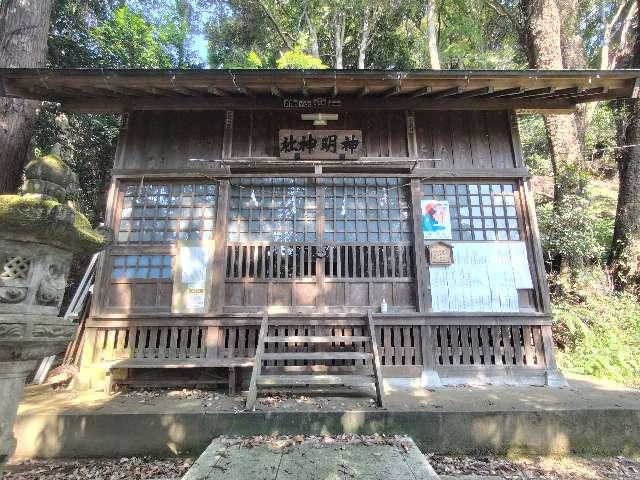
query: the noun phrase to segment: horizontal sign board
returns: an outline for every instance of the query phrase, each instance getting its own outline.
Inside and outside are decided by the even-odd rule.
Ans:
[[[356,159],[362,157],[362,130],[288,130],[284,129],[279,131],[279,144],[280,158],[287,159]]]

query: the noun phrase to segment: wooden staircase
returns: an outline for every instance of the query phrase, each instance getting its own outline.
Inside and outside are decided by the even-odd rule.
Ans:
[[[366,319],[366,324],[368,328],[368,335],[360,336],[317,336],[269,336],[269,319],[268,314],[264,314],[261,324],[255,358],[246,405],[247,410],[253,410],[257,397],[259,387],[285,386],[362,386],[374,384],[378,406],[382,407],[384,395],[380,361],[371,310],[367,312]],[[264,361],[300,361],[319,361],[346,360],[365,361],[367,366],[372,370],[371,374],[351,373],[330,374],[314,373],[312,368],[309,374],[301,374],[288,371],[283,367],[285,371],[280,374],[262,374]],[[265,345],[274,343],[283,344],[312,344],[328,346],[334,344],[348,344],[359,342],[369,346],[366,352],[354,351],[322,351],[298,352],[265,352]]]

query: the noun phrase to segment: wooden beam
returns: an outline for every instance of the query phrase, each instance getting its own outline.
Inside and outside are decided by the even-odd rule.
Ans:
[[[526,90],[522,87],[515,87],[511,88],[498,90],[495,90],[484,95],[479,96],[479,98],[496,98],[522,93]]]
[[[242,97],[208,97],[201,98],[187,97],[176,95],[169,97],[141,98],[132,97],[119,99],[114,98],[60,99],[66,109],[76,112],[119,112],[125,110],[183,110],[187,109],[198,110],[218,109],[223,110],[282,110],[300,112],[311,111],[304,108],[284,108],[281,99],[272,96],[252,98]],[[445,98],[435,99],[429,96],[425,96],[413,99],[402,96],[396,96],[392,102],[384,98],[371,96],[363,98],[342,97],[340,110],[397,110],[410,109],[417,110],[424,109],[435,110],[439,109],[458,110],[487,110],[524,109],[535,110],[539,109],[570,110],[575,108],[576,98],[528,98],[513,100],[508,98],[482,99],[473,98],[465,99]],[[332,111],[341,111],[333,107],[328,107]]]
[[[278,97],[282,97],[282,93],[280,89],[277,86],[273,85],[270,88],[271,95]]]
[[[200,97],[202,96],[202,92],[190,88],[182,87],[174,87],[174,91],[175,91],[180,94],[187,96],[194,97]]]
[[[255,92],[254,92],[250,89],[244,86],[237,86],[236,89],[238,92],[250,97],[255,98],[256,96]]]
[[[228,96],[227,92],[224,91],[219,88],[212,86],[207,87],[207,93],[217,96],[222,97]]]
[[[397,95],[401,93],[401,87],[399,86],[395,86],[382,93],[382,97],[384,98],[388,98]]]
[[[555,98],[574,97],[583,92],[585,89],[581,87],[568,87],[570,88],[556,89],[552,94],[544,96],[547,98]]]
[[[525,98],[534,97],[542,95],[546,95],[554,92],[554,87],[541,87],[543,88],[532,89],[526,90],[522,92],[505,96],[501,98],[513,99],[520,98]]]
[[[457,86],[455,87],[449,88],[428,94],[428,98],[434,99],[447,97],[460,94],[464,91],[464,87]]]
[[[451,96],[451,98],[460,99],[478,97],[489,94],[493,93],[494,90],[492,86],[486,86],[488,87],[477,88],[479,89],[468,90],[455,95]]]
[[[420,88],[420,89],[414,92],[410,95],[410,98],[417,98],[422,96],[431,94],[432,90],[432,86],[428,86],[426,87]]]
[[[184,95],[182,95],[176,92],[170,90],[153,87],[147,90],[146,91],[152,95],[157,96],[175,98],[184,98]]]

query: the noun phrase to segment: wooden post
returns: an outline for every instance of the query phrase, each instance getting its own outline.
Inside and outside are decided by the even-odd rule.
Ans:
[[[367,312],[367,321],[371,340],[372,352],[373,356],[372,363],[375,379],[376,393],[379,406],[384,408],[384,390],[381,366],[379,356],[378,345],[376,335],[375,326],[373,322],[373,318],[371,308]]]
[[[566,380],[559,369],[558,369],[555,357],[555,352],[551,329],[551,325],[542,325],[541,329],[546,367],[546,383],[548,386],[559,387],[565,387],[569,385]]]
[[[531,185],[529,180],[523,180],[519,189],[523,197],[524,206],[523,213],[525,213],[523,220],[526,224],[530,233],[527,244],[533,255],[533,270],[535,274],[535,282],[538,288],[539,303],[538,307],[543,313],[551,314],[550,297],[543,256],[535,209],[534,198],[532,192]]]
[[[414,232],[414,244],[416,288],[417,311],[422,312],[429,311],[431,303],[431,297],[429,289],[429,283],[426,259],[425,254],[425,246],[421,224],[421,209],[420,204],[422,197],[422,186],[419,179],[411,179],[411,192],[412,212]]]
[[[216,219],[216,230],[214,234],[214,251],[212,263],[211,288],[211,295],[210,310],[215,314],[220,314],[223,312],[225,297],[226,257],[226,239],[230,184],[229,180],[225,179],[220,179],[218,186],[218,201]]]
[[[249,390],[246,403],[246,410],[253,410],[257,397],[257,380],[261,373],[262,363],[262,356],[264,352],[264,343],[268,328],[268,315],[265,311],[263,315],[261,325],[254,361],[254,365],[250,382]]]
[[[325,216],[324,212],[325,196],[325,191],[321,183],[321,179],[315,178],[316,190],[316,253],[321,255],[324,243],[324,226]],[[318,257],[315,259],[316,265],[316,306],[319,312],[326,312],[325,283],[325,257]],[[295,281],[295,273],[294,278]]]
[[[421,349],[423,365],[423,370],[421,376],[421,382],[423,387],[438,387],[442,386],[441,380],[436,370],[436,365],[434,353],[433,328],[431,325],[421,325],[420,329]]]
[[[416,136],[415,117],[414,113],[411,109],[406,112],[406,122],[407,144],[408,149],[407,149],[409,157],[414,158],[418,158],[417,140]]]

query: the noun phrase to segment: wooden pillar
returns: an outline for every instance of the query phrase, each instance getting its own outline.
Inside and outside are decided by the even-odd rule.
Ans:
[[[230,191],[230,183],[228,179],[221,179],[218,185],[218,199],[216,221],[216,229],[214,235],[215,246],[214,246],[212,278],[210,307],[211,313],[217,314],[221,314],[223,311],[225,296],[226,258],[226,237],[229,199]]]
[[[325,200],[325,191],[320,178],[316,177],[314,180],[316,188],[316,250],[318,254],[321,254],[324,247],[324,224],[325,216],[324,212]],[[319,256],[315,259],[316,265],[316,306],[319,312],[326,312],[325,283],[325,258]]]
[[[417,310],[420,312],[426,312],[430,310],[431,300],[425,252],[425,244],[422,231],[421,222],[421,209],[420,204],[422,197],[422,186],[419,179],[411,179],[411,190],[412,214],[413,220],[415,265]]]
[[[438,387],[442,386],[441,380],[436,370],[435,351],[433,328],[431,325],[421,325],[420,330],[421,348],[423,367],[421,378],[421,383],[423,387]]]

